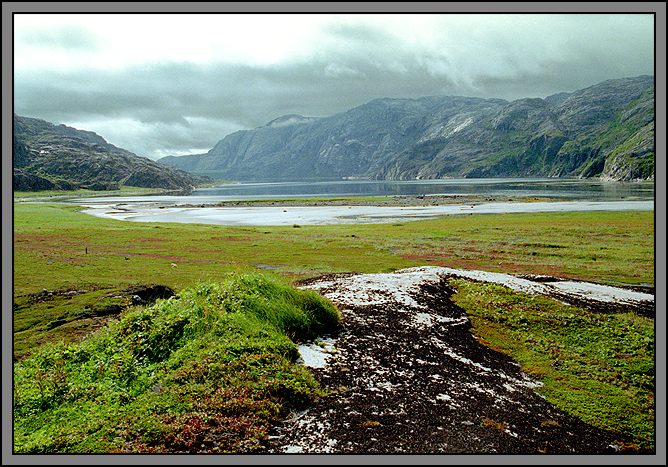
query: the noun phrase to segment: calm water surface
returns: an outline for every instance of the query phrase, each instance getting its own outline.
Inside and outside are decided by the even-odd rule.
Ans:
[[[654,183],[618,183],[582,180],[546,179],[451,179],[447,180],[386,181],[295,182],[231,184],[213,188],[201,189],[194,192],[193,196],[215,196],[224,199],[236,199],[284,197],[321,197],[387,195],[473,195],[496,196],[540,196],[577,200],[654,199]]]

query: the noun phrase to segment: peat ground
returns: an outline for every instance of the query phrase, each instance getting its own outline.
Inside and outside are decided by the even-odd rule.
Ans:
[[[305,281],[301,286],[318,290],[337,304],[343,315],[342,326],[333,339],[335,350],[322,356],[324,364],[314,364],[312,370],[328,393],[306,411],[294,413],[276,429],[272,437],[272,451],[278,453],[443,454],[609,454],[624,451],[625,440],[623,436],[596,428],[559,410],[533,390],[541,384],[522,372],[510,358],[479,343],[470,331],[471,325],[464,311],[450,300],[453,290],[448,284],[448,275],[438,268],[414,268],[391,274],[338,274]]]

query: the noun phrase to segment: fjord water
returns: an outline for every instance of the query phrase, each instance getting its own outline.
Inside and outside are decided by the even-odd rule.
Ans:
[[[554,197],[566,199],[596,201],[625,199],[648,200],[654,197],[654,183],[630,183],[610,182],[575,179],[559,179],[551,178],[529,179],[448,179],[442,180],[380,181],[357,180],[309,182],[240,183],[196,190],[192,196],[217,196],[222,200],[235,199],[290,197],[380,196],[423,195],[469,195],[531,197]]]
[[[171,222],[231,225],[274,225],[352,223],[374,223],[424,219],[442,215],[485,213],[583,211],[604,210],[653,210],[654,185],[650,183],[628,183],[554,179],[455,179],[449,180],[407,181],[365,181],[238,183],[197,190],[191,196],[139,196],[77,199],[73,201],[89,208],[86,212],[96,216],[144,222]],[[217,202],[225,201],[323,197],[328,198],[344,196],[369,196],[373,195],[399,196],[404,195],[447,195],[458,196],[475,195],[484,197],[480,203],[433,206],[415,206],[407,207],[373,206],[231,207],[213,207]],[[509,202],[495,199],[503,197],[545,197],[558,199],[550,202]]]

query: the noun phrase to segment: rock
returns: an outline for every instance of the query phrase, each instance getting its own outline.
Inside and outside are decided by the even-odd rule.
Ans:
[[[161,285],[142,285],[129,288],[123,291],[127,296],[131,297],[132,302],[142,303],[140,304],[152,303],[159,299],[165,299],[175,295],[174,291],[169,287]]]
[[[131,301],[133,305],[137,305],[146,303],[140,296],[135,294],[131,297]]]
[[[52,190],[57,189],[57,185],[49,179],[18,169],[14,169],[13,174],[13,189],[16,191],[35,191]]]
[[[31,158],[30,153],[28,149],[20,140],[14,139],[13,144],[13,165],[15,169],[18,168],[23,167],[29,164]]]

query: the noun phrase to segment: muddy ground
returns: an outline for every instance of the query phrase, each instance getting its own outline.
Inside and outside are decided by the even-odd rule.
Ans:
[[[293,414],[272,433],[272,453],[427,454],[609,454],[619,452],[623,437],[591,426],[560,411],[533,390],[541,384],[522,372],[511,359],[480,344],[470,332],[470,323],[464,311],[449,300],[453,291],[448,284],[448,276],[433,271],[405,270],[394,274],[332,275],[304,282],[301,286],[318,290],[338,304],[343,316],[341,330],[332,338],[334,353],[322,353],[320,362],[306,363],[329,393],[305,411]]]

